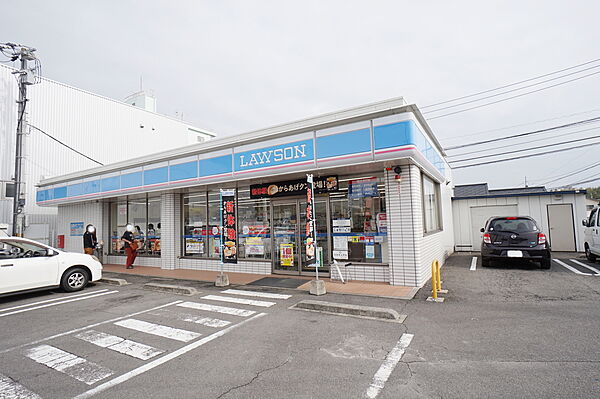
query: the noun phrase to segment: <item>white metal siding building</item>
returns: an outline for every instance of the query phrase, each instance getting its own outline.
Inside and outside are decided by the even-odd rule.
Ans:
[[[454,241],[451,211],[451,171],[445,160],[443,151],[417,107],[399,98],[345,110],[221,139],[44,180],[39,185],[37,200],[40,206],[59,206],[58,234],[64,236],[66,250],[82,251],[81,236],[72,233],[88,222],[97,226],[99,237],[106,242],[104,256],[108,263],[121,264],[125,262],[120,238],[127,223],[138,225],[136,236],[144,243],[135,264],[173,269],[219,270],[219,189],[236,189],[237,264],[225,263],[224,271],[262,274],[309,275],[314,273],[314,265],[305,263],[302,227],[305,223],[306,189],[301,188],[308,172],[323,180],[322,190],[316,192],[317,242],[323,248],[326,267],[321,272],[340,278],[335,268],[328,270],[334,259],[351,265],[341,268],[349,279],[386,282],[393,285],[422,286],[431,277],[431,262],[436,258],[442,263],[453,252]],[[398,176],[393,168],[401,168]]]
[[[42,77],[40,84],[28,86],[28,100],[26,110],[26,123],[41,129],[62,142],[104,164],[108,164],[148,154],[197,143],[214,137],[213,133],[193,127],[181,120],[158,114]],[[35,184],[42,179],[91,168],[98,165],[51,139],[36,129],[27,127],[24,142],[23,180],[26,202],[25,213],[28,226],[24,234],[32,239],[44,239],[56,235],[47,230],[56,217],[57,208],[37,207],[35,199]],[[13,68],[0,64],[0,182],[7,182],[13,179],[17,112],[18,87]],[[0,200],[0,223],[12,224],[12,198]]]

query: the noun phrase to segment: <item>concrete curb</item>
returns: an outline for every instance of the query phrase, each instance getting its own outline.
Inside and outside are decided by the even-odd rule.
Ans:
[[[311,311],[331,314],[358,317],[399,323],[403,323],[407,316],[405,315],[401,315],[393,309],[385,308],[356,305],[310,300],[302,300],[289,308],[293,309]]]
[[[112,285],[122,286],[130,284],[124,279],[118,278],[111,278],[105,277],[97,281],[100,283],[102,283]]]
[[[199,293],[195,288],[191,287],[182,286],[165,284],[157,283],[147,283],[143,285],[144,289],[162,292],[166,292],[184,295],[190,296],[195,295]]]

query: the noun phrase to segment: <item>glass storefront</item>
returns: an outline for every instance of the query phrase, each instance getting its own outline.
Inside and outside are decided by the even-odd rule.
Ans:
[[[160,244],[161,214],[161,200],[159,196],[145,196],[124,201],[114,202],[110,203],[110,223],[111,241],[110,254],[115,255],[124,255],[123,243],[120,239],[125,231],[128,223],[134,224],[134,237],[139,243],[138,255],[143,256],[160,256],[161,251]]]

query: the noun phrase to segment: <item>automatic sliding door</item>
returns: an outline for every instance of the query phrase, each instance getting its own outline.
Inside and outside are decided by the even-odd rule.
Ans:
[[[273,271],[277,273],[299,274],[298,255],[298,234],[299,230],[298,219],[298,205],[296,200],[292,200],[286,202],[272,203],[273,215],[273,229],[272,233],[273,241]]]

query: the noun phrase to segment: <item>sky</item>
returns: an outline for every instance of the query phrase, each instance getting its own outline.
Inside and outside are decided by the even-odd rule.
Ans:
[[[600,58],[599,1],[286,1],[126,1],[46,1],[32,0],[3,4],[0,42],[14,42],[36,47],[45,77],[119,100],[139,90],[141,75],[144,89],[152,89],[157,97],[158,112],[172,116],[183,113],[184,119],[222,137],[399,96],[420,107],[509,84]],[[444,147],[497,138],[600,116],[600,74],[552,88],[465,112],[429,120],[432,130]],[[520,160],[453,170],[454,184],[487,182],[492,189],[540,184],[598,161],[598,146]],[[599,135],[593,123],[585,133],[567,129],[519,140],[508,140],[486,145],[499,152]],[[599,167],[550,183],[548,187],[577,183],[600,173]],[[487,146],[448,151],[448,155],[455,155],[480,150]],[[425,113],[426,118],[445,113]],[[468,105],[447,110],[460,110]]]

